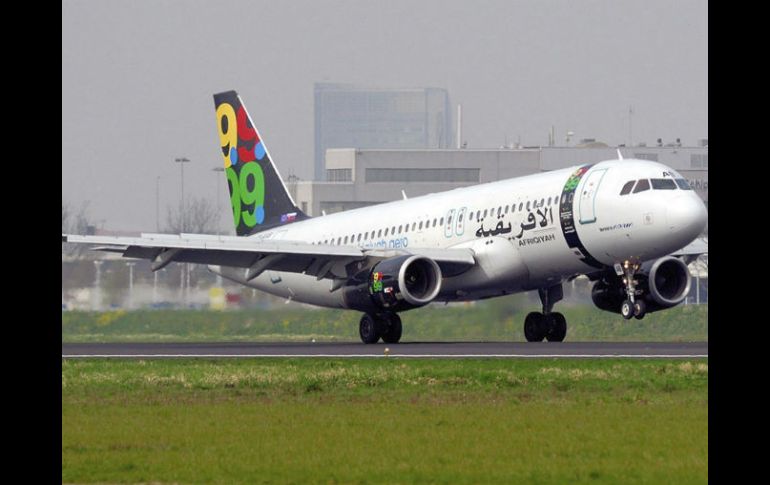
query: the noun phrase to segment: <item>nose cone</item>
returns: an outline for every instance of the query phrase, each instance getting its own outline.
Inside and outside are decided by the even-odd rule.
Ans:
[[[668,229],[678,236],[685,240],[684,244],[688,243],[697,237],[706,227],[708,220],[708,216],[705,206],[699,197],[695,195],[688,194],[674,198],[666,209],[667,223]]]

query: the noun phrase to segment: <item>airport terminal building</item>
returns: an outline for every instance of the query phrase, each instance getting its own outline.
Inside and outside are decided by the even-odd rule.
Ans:
[[[287,185],[299,207],[309,215],[316,216],[397,200],[403,197],[402,190],[408,198],[468,186],[617,158],[617,148],[590,142],[581,147],[529,147],[509,149],[359,149],[349,148],[327,149],[325,159],[326,182],[291,181]],[[708,206],[708,143],[704,139],[700,147],[660,146],[619,147],[624,157],[658,161],[675,169],[685,177]]]

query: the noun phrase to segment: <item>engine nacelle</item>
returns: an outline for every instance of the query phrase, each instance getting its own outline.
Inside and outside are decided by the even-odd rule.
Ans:
[[[672,307],[684,301],[690,290],[691,282],[689,271],[685,263],[674,257],[669,256],[644,264],[637,274],[637,297],[645,300],[647,313]],[[626,299],[626,292],[621,278],[614,274],[597,282],[592,289],[592,299],[595,305],[602,310],[619,313],[622,302]]]
[[[439,293],[441,289],[442,275],[440,268],[436,262],[429,258],[417,255],[405,255],[386,259],[374,265],[366,275],[361,275],[357,280],[353,280],[343,288],[345,301],[348,308],[354,309],[366,312],[386,311],[401,311],[423,306],[431,302]]]

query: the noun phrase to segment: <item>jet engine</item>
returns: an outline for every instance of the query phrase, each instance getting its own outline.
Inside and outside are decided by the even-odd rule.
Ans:
[[[679,259],[671,256],[667,256],[651,262],[645,263],[636,275],[637,282],[635,298],[640,298],[645,301],[647,313],[672,307],[682,302],[689,293],[691,284],[690,274],[686,264]],[[621,277],[612,274],[598,281],[592,289],[592,299],[595,305],[602,310],[619,313],[622,302],[626,299],[626,290]]]
[[[344,288],[344,297],[348,308],[360,310],[366,312],[374,312],[386,310],[395,312],[420,307],[430,303],[438,294],[441,288],[442,276],[440,268],[436,262],[429,258],[417,255],[405,255],[390,258],[380,261],[369,270],[350,281]]]

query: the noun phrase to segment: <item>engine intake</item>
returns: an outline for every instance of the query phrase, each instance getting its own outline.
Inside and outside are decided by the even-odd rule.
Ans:
[[[431,302],[438,294],[441,288],[442,274],[440,268],[436,262],[429,258],[417,255],[406,255],[386,259],[376,264],[368,273],[364,284],[354,282],[345,288],[345,300],[349,308],[365,311],[375,311],[379,310],[400,311],[423,306]]]
[[[650,294],[653,300],[664,308],[672,307],[682,302],[689,293],[691,285],[691,280],[688,268],[680,259],[669,256],[657,260],[653,263],[649,272],[648,281],[648,286]]]

